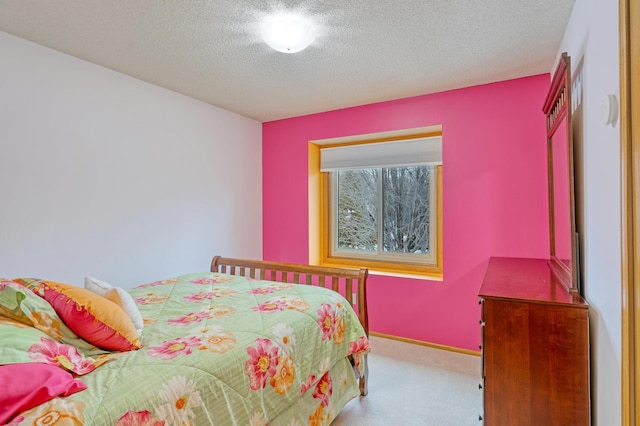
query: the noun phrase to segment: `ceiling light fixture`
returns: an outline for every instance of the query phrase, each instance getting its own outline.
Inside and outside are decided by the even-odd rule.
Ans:
[[[309,46],[314,40],[316,36],[316,32],[313,25],[307,20],[297,15],[291,14],[281,13],[267,17],[262,23],[261,32],[262,39],[272,48],[283,53],[295,53],[303,50]]]

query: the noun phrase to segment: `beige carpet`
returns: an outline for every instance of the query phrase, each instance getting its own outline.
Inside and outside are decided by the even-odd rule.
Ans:
[[[369,392],[367,396],[351,400],[334,421],[331,426],[387,426],[400,425],[407,426],[418,425],[449,426],[482,425],[478,417],[482,410],[482,394],[479,388],[481,363],[480,357],[443,350],[372,336],[371,341],[372,352],[369,356]]]

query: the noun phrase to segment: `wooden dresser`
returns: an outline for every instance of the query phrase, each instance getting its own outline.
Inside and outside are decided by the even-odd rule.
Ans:
[[[569,294],[561,285],[552,283],[548,260],[509,258],[491,258],[479,294],[482,311],[481,325],[482,339],[481,345],[484,404],[483,420],[485,425],[545,425],[590,425],[590,413],[588,306],[580,296]]]

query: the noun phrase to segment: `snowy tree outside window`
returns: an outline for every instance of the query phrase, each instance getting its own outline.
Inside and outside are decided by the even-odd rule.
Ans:
[[[331,173],[331,189],[333,202],[331,227],[333,231],[332,256],[366,258],[387,261],[401,260],[422,264],[434,264],[436,249],[435,235],[437,215],[435,206],[437,193],[435,165],[402,167],[341,170]]]

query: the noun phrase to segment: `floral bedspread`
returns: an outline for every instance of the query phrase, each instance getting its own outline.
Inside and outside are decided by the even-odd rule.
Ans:
[[[86,390],[64,398],[59,397],[26,412],[15,419],[15,424],[47,424],[46,419],[65,418],[65,424],[112,425],[328,425],[348,401],[359,395],[358,385],[348,356],[352,354],[357,368],[369,349],[367,338],[353,310],[340,295],[325,288],[257,280],[217,273],[198,273],[143,285],[131,290],[145,322],[141,350],[123,353],[78,378],[88,386]]]

